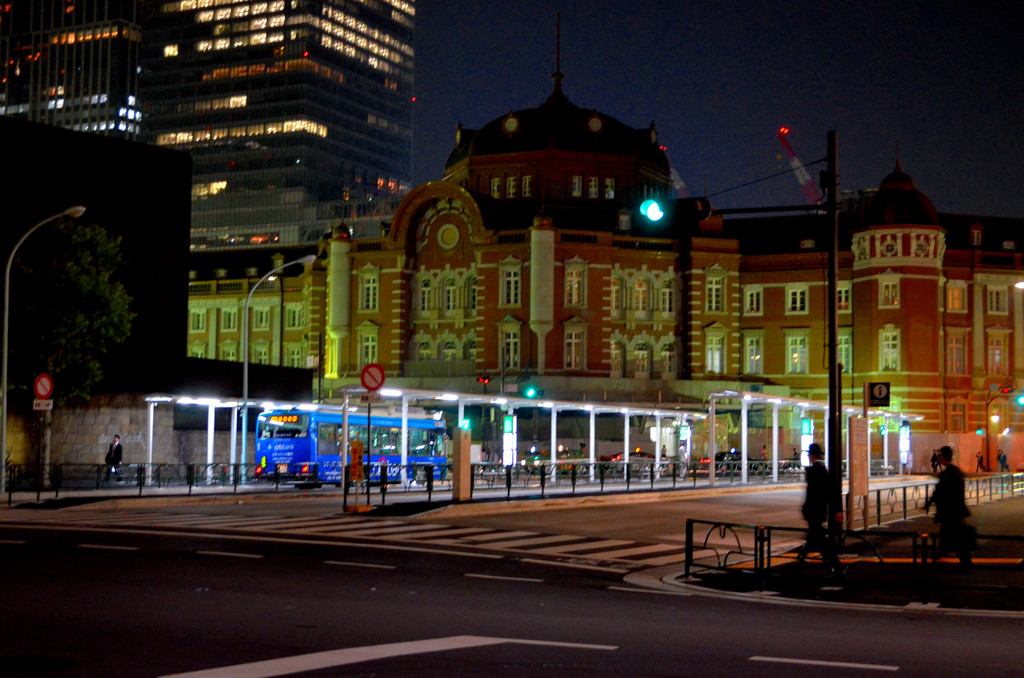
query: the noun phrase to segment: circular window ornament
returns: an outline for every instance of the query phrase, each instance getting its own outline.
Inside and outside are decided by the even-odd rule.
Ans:
[[[598,115],[594,114],[588,119],[587,124],[588,129],[593,133],[597,133],[601,131],[603,127],[603,122]]]
[[[897,246],[894,238],[890,236],[882,243],[881,250],[883,256],[890,257],[895,256],[897,250]]]
[[[449,250],[455,247],[458,243],[460,239],[460,231],[456,225],[448,223],[441,226],[438,230],[436,238],[439,246],[444,249]]]
[[[519,119],[515,115],[511,115],[507,116],[503,123],[503,129],[505,133],[510,135],[518,131],[519,127]]]

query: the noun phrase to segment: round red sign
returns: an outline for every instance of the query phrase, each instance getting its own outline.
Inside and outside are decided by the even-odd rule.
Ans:
[[[54,385],[52,377],[47,373],[42,373],[35,378],[34,385],[34,391],[37,398],[42,399],[47,399],[53,394]]]
[[[362,369],[360,377],[363,387],[370,391],[376,391],[383,385],[385,378],[384,369],[381,365],[374,363],[369,363]]]

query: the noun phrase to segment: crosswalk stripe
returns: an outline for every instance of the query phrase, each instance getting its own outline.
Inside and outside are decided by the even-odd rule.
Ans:
[[[343,533],[347,536],[373,536],[382,535],[401,534],[409,532],[420,532],[433,531],[439,529],[443,529],[444,526],[434,524],[428,525],[410,525],[406,523],[388,523],[386,524],[376,523],[362,525],[349,529],[342,529],[337,532]],[[314,532],[327,531],[334,532],[332,528],[326,527],[324,528],[312,528],[308,531]]]
[[[494,531],[493,533],[473,536],[463,539],[469,543],[480,543],[482,544],[493,541],[497,541],[508,538],[516,538],[532,536],[539,536],[539,533],[526,531]]]
[[[537,552],[556,554],[580,554],[591,551],[600,550],[616,546],[637,543],[631,541],[611,539],[602,540],[579,544],[573,544],[537,549]]]
[[[649,545],[642,545],[627,549],[605,552],[601,555],[606,558],[624,558],[628,556],[641,555],[679,549],[679,545],[663,544],[653,544]]]
[[[579,542],[587,538],[574,535],[549,535],[538,537],[500,542],[492,542],[491,546],[505,549],[518,548],[548,544],[553,544],[559,542]]]

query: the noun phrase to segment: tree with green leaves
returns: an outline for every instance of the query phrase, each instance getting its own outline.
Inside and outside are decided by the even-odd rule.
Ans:
[[[56,383],[55,400],[60,403],[75,399],[89,399],[102,379],[105,361],[114,359],[113,349],[129,336],[134,314],[129,308],[132,300],[117,277],[122,265],[120,238],[111,237],[102,226],[65,220],[45,226],[19,249],[12,266],[9,324],[9,386],[12,394],[31,389],[36,375],[47,371]]]

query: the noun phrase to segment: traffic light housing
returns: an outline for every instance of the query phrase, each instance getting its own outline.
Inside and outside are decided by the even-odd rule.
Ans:
[[[1010,385],[1001,385],[998,390],[1002,394],[1007,394],[1011,393],[1015,390],[1014,386]]]
[[[485,385],[489,383],[492,379],[488,376],[484,375],[483,376],[479,376],[477,380],[478,382]]]

